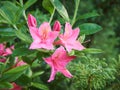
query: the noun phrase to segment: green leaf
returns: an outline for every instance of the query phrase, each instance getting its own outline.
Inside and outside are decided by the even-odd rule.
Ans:
[[[103,29],[102,28],[102,27],[96,24],[92,23],[85,23],[79,26],[80,28],[80,34],[83,35],[83,34],[88,35],[93,34]]]
[[[16,36],[13,29],[11,28],[0,28],[0,35],[3,36]]]
[[[84,14],[80,16],[77,16],[79,17],[75,20],[84,19],[85,19],[93,17],[99,16],[99,14],[95,12],[92,12]]]
[[[11,82],[15,80],[21,76],[26,70],[29,66],[27,65],[22,65],[24,66],[20,66],[9,70],[7,72],[3,73],[1,79],[0,77],[0,81],[7,81]]]
[[[26,56],[34,53],[34,51],[32,50],[27,49],[29,48],[18,48],[14,50],[12,55],[15,56]]]
[[[43,0],[42,4],[43,8],[45,8],[51,15],[53,13],[54,9],[53,5],[51,4],[50,0]]]
[[[8,89],[13,88],[12,84],[8,82],[0,82],[0,89]]]
[[[69,22],[69,17],[67,11],[62,3],[58,0],[50,0],[54,7],[58,12],[65,20]]]
[[[36,2],[38,0],[29,0],[25,3],[24,8],[25,9],[27,9],[28,8]]]
[[[28,34],[19,30],[18,30],[16,31],[15,32],[17,37],[23,41],[29,43],[31,43],[32,42],[31,37],[28,36]]]
[[[104,52],[100,49],[91,48],[87,48],[87,49],[82,50],[82,52],[94,54],[102,53]]]
[[[39,89],[45,90],[49,90],[50,89],[46,86],[42,84],[34,82],[32,82],[31,85]]]

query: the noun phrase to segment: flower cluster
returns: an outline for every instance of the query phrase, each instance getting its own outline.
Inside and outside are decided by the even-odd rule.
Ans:
[[[42,23],[38,28],[37,26],[37,22],[35,18],[35,17],[30,14],[28,16],[28,25],[30,33],[33,39],[33,41],[31,45],[30,44],[30,49],[42,49],[51,50],[55,50],[55,51],[50,57],[44,58],[43,59],[46,63],[50,65],[51,69],[51,74],[49,79],[48,82],[52,82],[50,81],[54,80],[55,74],[58,72],[60,72],[65,76],[69,78],[73,77],[72,76],[72,74],[66,69],[66,65],[72,60],[76,58],[76,56],[70,56],[66,53],[69,52],[71,52],[71,50],[83,50],[84,48],[85,47],[81,45],[81,44],[77,39],[80,31],[79,28],[77,28],[73,30],[71,25],[69,24],[71,23],[66,22],[65,26],[65,30],[64,33],[60,33],[61,27],[61,25],[59,21],[56,21],[53,26],[53,28],[51,28],[50,24],[47,22]],[[55,48],[56,44],[57,45],[61,46],[59,48]]]

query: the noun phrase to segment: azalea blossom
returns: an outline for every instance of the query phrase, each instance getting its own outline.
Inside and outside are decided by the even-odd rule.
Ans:
[[[56,50],[51,57],[43,58],[47,64],[49,64],[51,68],[51,74],[49,79],[48,82],[52,82],[50,81],[54,80],[55,76],[57,72],[60,72],[65,76],[69,78],[73,77],[72,76],[70,72],[66,69],[66,65],[72,60],[75,59],[75,56],[68,56],[66,51],[65,50],[63,46],[60,47],[56,49]]]
[[[82,46],[81,43],[77,40],[76,40],[78,36],[80,31],[79,28],[77,28],[73,30],[72,31],[72,26],[68,23],[66,23],[65,26],[65,30],[64,34],[60,34],[59,39],[61,40],[59,40],[54,43],[55,45],[59,45],[59,44],[64,46],[69,53],[72,49],[79,50],[83,50],[84,48],[83,44]]]
[[[12,83],[13,87],[13,88],[9,90],[22,90],[22,87],[16,84],[17,83]]]
[[[31,15],[29,15],[28,18],[28,26],[30,31],[31,37],[32,35],[33,41],[31,45],[30,44],[30,49],[36,49],[43,48],[49,50],[50,50],[54,49],[53,44],[54,41],[57,37],[58,36],[58,32],[56,31],[52,31],[49,23],[48,22],[44,22],[43,25],[42,23],[38,29],[35,24],[37,24],[34,22],[36,22],[35,18]]]

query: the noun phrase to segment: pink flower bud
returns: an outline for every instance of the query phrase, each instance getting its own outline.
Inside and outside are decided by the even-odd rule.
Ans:
[[[37,25],[37,23],[35,17],[30,14],[28,14],[28,27],[36,27]]]
[[[59,21],[55,21],[54,25],[53,26],[53,31],[60,31],[61,29],[61,25]]]

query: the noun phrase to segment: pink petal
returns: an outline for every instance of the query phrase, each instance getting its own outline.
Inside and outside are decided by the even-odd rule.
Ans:
[[[65,53],[66,55],[66,52],[63,46],[59,46],[61,47],[57,48],[55,52],[53,53],[52,58],[56,58],[58,56],[62,54],[60,53]]]
[[[61,29],[61,25],[59,21],[55,21],[54,25],[53,26],[53,31],[60,31]]]
[[[80,50],[86,49],[85,48],[79,41],[75,41],[77,42],[74,42],[74,46],[73,49]]]
[[[36,27],[37,25],[37,23],[35,17],[30,14],[28,14],[28,25],[29,29],[31,27]]]
[[[40,25],[39,30],[39,35],[43,36],[44,35],[48,35],[48,34],[51,30],[50,24],[48,22],[44,22],[44,23]]]
[[[49,58],[43,58],[44,61],[52,67],[52,64],[51,57],[47,57]]]
[[[49,34],[49,38],[52,44],[54,41],[57,37],[59,33],[60,32],[55,31],[51,31]]]
[[[0,51],[3,50],[4,50],[5,46],[2,44],[0,44]]]
[[[53,65],[52,67],[51,74],[49,79],[48,82],[49,82],[53,81],[57,72],[57,69],[56,71]]]
[[[30,33],[33,39],[36,40],[40,40],[40,35],[38,33],[38,28],[32,27],[30,27],[29,31],[30,29]]]
[[[73,30],[72,33],[71,37],[69,38],[72,40],[76,40],[78,38],[79,32],[80,31],[79,28],[77,28]]]
[[[6,48],[5,50],[8,55],[12,54],[12,50],[10,48]]]
[[[70,23],[66,23],[65,26],[65,31],[64,35],[65,37],[69,37],[72,33],[72,25],[71,27]]]
[[[60,72],[65,76],[69,78],[72,78],[73,77],[71,73],[66,69],[60,70]]]
[[[41,48],[40,43],[39,43],[35,41],[33,42],[32,43],[29,48],[30,49],[37,49]]]

